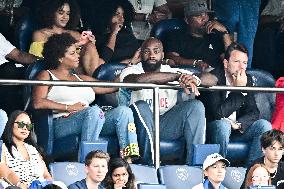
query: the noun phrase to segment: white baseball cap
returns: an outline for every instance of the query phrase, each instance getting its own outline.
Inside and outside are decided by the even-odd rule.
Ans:
[[[219,154],[218,153],[214,153],[209,155],[208,155],[203,163],[203,170],[207,169],[210,166],[214,164],[219,161],[220,161],[224,162],[227,167],[230,165],[230,162]]]

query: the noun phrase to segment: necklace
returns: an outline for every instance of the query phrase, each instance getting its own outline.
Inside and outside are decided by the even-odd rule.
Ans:
[[[275,177],[277,173],[277,168],[276,171],[273,173],[271,173],[275,175],[269,177],[273,178],[271,179],[275,178]],[[271,174],[270,173],[270,175],[271,175]]]
[[[278,167],[277,167],[274,173],[270,173],[270,177],[271,179],[275,178],[275,175],[276,177]],[[266,162],[264,158],[264,165],[266,165]],[[271,176],[272,175],[274,176]]]

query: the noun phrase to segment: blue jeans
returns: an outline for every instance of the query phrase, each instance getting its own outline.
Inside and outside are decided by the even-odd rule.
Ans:
[[[232,132],[232,130],[231,126],[229,122],[225,120],[218,120],[208,123],[207,130],[207,143],[220,144],[220,154],[225,157],[226,157],[227,152],[227,148],[229,141],[238,141],[249,142],[250,144],[249,156],[247,160],[247,165],[251,164],[254,160],[262,156],[262,153],[260,141],[261,135],[265,132],[272,129],[271,123],[263,119],[261,119],[256,121],[248,128],[247,128],[243,134],[237,131]]]
[[[236,31],[238,33],[237,38],[237,42],[243,44],[247,47],[249,56],[248,68],[251,68],[251,64],[253,53],[253,46],[255,35],[257,30],[259,13],[259,9],[261,1],[259,0],[214,0],[213,5],[216,15],[220,22],[225,25],[230,32]]]
[[[0,139],[2,135],[5,128],[6,124],[8,120],[8,118],[6,112],[4,110],[0,109]]]
[[[186,161],[187,164],[191,164],[191,144],[204,144],[205,140],[205,110],[203,104],[198,100],[192,99],[194,100],[189,100],[176,105],[170,110],[164,114],[160,116],[160,139],[170,140],[174,140],[179,138],[184,137],[186,141],[186,146],[187,150]],[[148,135],[150,134],[151,136],[142,139],[150,141],[153,145],[152,139],[154,126],[152,113],[147,102],[141,103],[143,101],[139,101],[135,103],[141,113],[141,117],[143,117],[143,121],[147,127],[147,131]],[[152,150],[145,150],[149,153],[154,150],[152,145],[151,147]],[[148,154],[148,159],[152,155]]]
[[[137,141],[136,128],[134,122],[133,114],[130,108],[124,106],[120,106],[104,113],[97,105],[90,107],[86,108],[66,118],[54,119],[55,138],[59,138],[73,134],[81,135],[81,140],[84,141],[94,142],[94,141],[98,140],[100,134],[116,134],[118,138],[121,151],[121,156],[139,156],[139,151]]]

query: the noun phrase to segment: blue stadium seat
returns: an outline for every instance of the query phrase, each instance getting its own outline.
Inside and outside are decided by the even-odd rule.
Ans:
[[[142,165],[134,164],[130,164],[131,169],[134,175],[135,175],[135,179],[137,183],[142,183],[155,184],[159,184],[158,180],[157,173],[156,169],[154,167]]]
[[[32,36],[33,32],[39,28],[38,23],[37,25],[35,19],[34,15],[28,15],[22,18],[21,19],[19,23],[15,29],[14,36],[15,42],[15,46],[22,51],[27,52],[29,51],[29,48],[32,41]]]
[[[174,18],[175,19],[170,19],[162,20],[154,25],[151,31],[151,36],[159,38],[162,42],[164,41],[169,33],[175,30],[181,30],[185,29],[186,25],[186,23],[182,20]]]
[[[98,141],[94,142],[81,141],[79,147],[78,159],[80,163],[84,163],[85,162],[85,158],[89,152],[93,151],[94,150],[101,150],[105,152],[107,152],[107,148],[108,142],[103,140]]]
[[[4,141],[0,140],[0,159],[1,161],[2,150],[2,146],[3,142]]]
[[[67,186],[75,182],[83,179],[86,177],[85,168],[85,164],[76,162],[54,162],[56,163],[51,163],[49,164],[50,172],[52,176],[55,181],[61,181]]]
[[[203,172],[201,168],[199,167],[195,167],[183,165],[177,166],[179,165],[171,165],[167,166],[161,166],[158,170],[158,174],[159,180],[161,184],[165,184],[169,189],[178,189],[191,188],[196,185],[202,182],[203,180]]]
[[[223,185],[228,188],[231,189],[239,189],[241,186],[245,178],[246,168],[240,167],[227,167],[226,172],[225,178],[223,182]]]
[[[203,163],[207,156],[214,153],[219,153],[220,149],[220,145],[218,144],[192,144],[192,165],[195,166],[199,166],[203,165]]]
[[[138,189],[166,189],[168,188],[164,185],[160,184],[151,184],[142,183],[138,184]]]

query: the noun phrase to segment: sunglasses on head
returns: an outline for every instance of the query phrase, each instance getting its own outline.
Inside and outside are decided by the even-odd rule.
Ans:
[[[34,128],[34,124],[32,123],[28,124],[23,122],[24,121],[16,121],[18,122],[14,122],[18,124],[18,128],[24,128],[26,125],[27,130],[30,130],[28,131],[32,130],[33,126]]]

